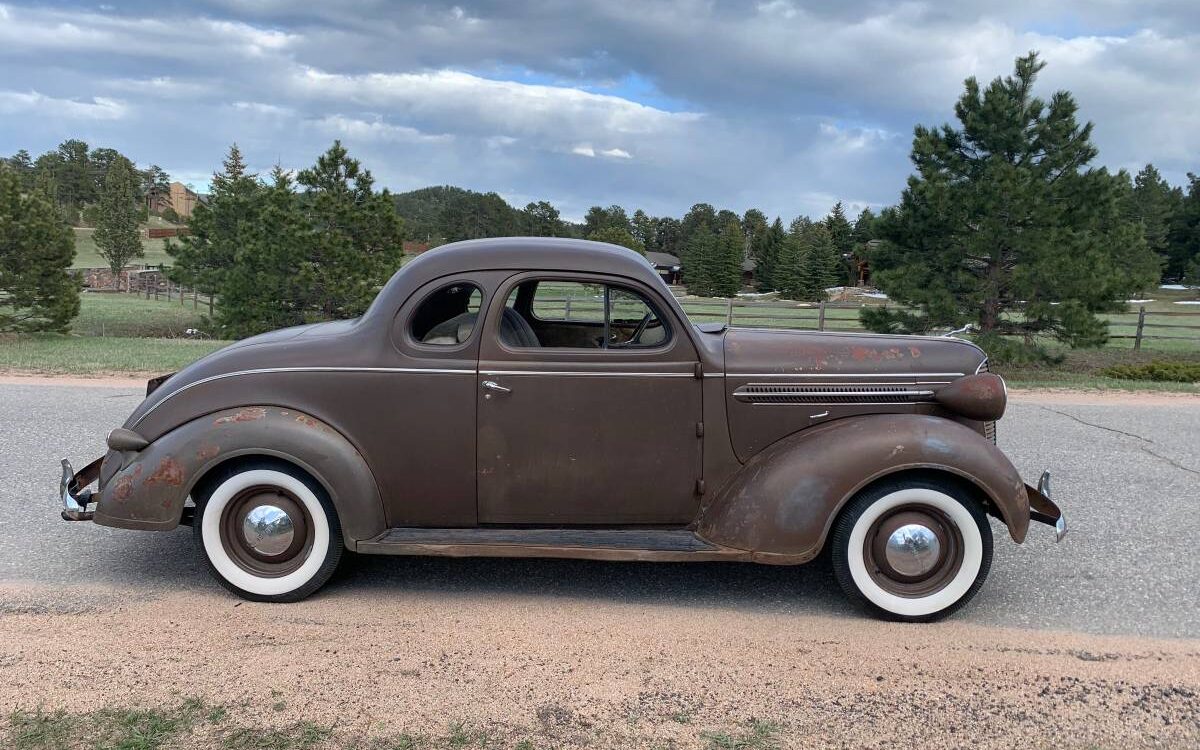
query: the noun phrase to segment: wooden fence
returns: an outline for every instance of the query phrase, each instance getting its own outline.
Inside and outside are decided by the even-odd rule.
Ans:
[[[1134,339],[1133,349],[1138,350],[1142,348],[1143,341],[1151,340],[1200,341],[1200,333],[1180,335],[1171,335],[1181,331],[1200,331],[1200,325],[1191,325],[1192,320],[1200,321],[1200,312],[1148,311],[1142,305],[1138,311],[1135,334],[1127,335],[1109,333],[1112,339]],[[1167,321],[1159,323],[1153,322],[1146,322],[1147,318],[1159,320],[1167,318],[1185,318],[1183,323]],[[1165,333],[1158,329],[1171,329]],[[1146,329],[1154,329],[1147,334]]]

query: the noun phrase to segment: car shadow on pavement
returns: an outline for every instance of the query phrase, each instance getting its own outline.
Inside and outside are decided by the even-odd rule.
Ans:
[[[744,563],[714,563],[613,562],[553,559],[398,557],[348,554],[324,593],[326,597],[365,594],[382,597],[412,593],[454,596],[514,596],[552,599],[567,599],[776,612],[801,612],[842,616],[853,612],[835,581],[829,564],[823,558],[803,566],[782,567]]]

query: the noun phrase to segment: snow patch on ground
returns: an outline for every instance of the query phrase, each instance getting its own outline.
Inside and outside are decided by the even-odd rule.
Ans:
[[[1169,284],[1165,285],[1162,285],[1158,288],[1168,290],[1185,291],[1189,289],[1200,288],[1200,287],[1189,286],[1180,284]]]
[[[1182,305],[1200,305],[1200,300],[1195,300],[1193,301],[1177,301],[1173,304]]]
[[[1150,299],[1130,299],[1125,301],[1128,303],[1133,304],[1154,302],[1156,300]]]

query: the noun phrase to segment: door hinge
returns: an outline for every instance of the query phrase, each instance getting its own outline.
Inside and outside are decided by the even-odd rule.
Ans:
[[[699,379],[703,378],[703,364],[697,361],[694,365],[694,377]]]
[[[705,479],[696,479],[696,495],[705,495]]]
[[[704,427],[704,421],[700,421],[696,423],[696,437],[703,437],[705,428]]]

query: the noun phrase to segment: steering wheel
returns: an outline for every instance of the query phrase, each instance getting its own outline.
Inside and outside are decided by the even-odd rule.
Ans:
[[[641,319],[630,338],[624,342],[614,345],[618,347],[624,347],[639,344],[641,337],[644,333],[653,317],[653,313],[648,311]]]

